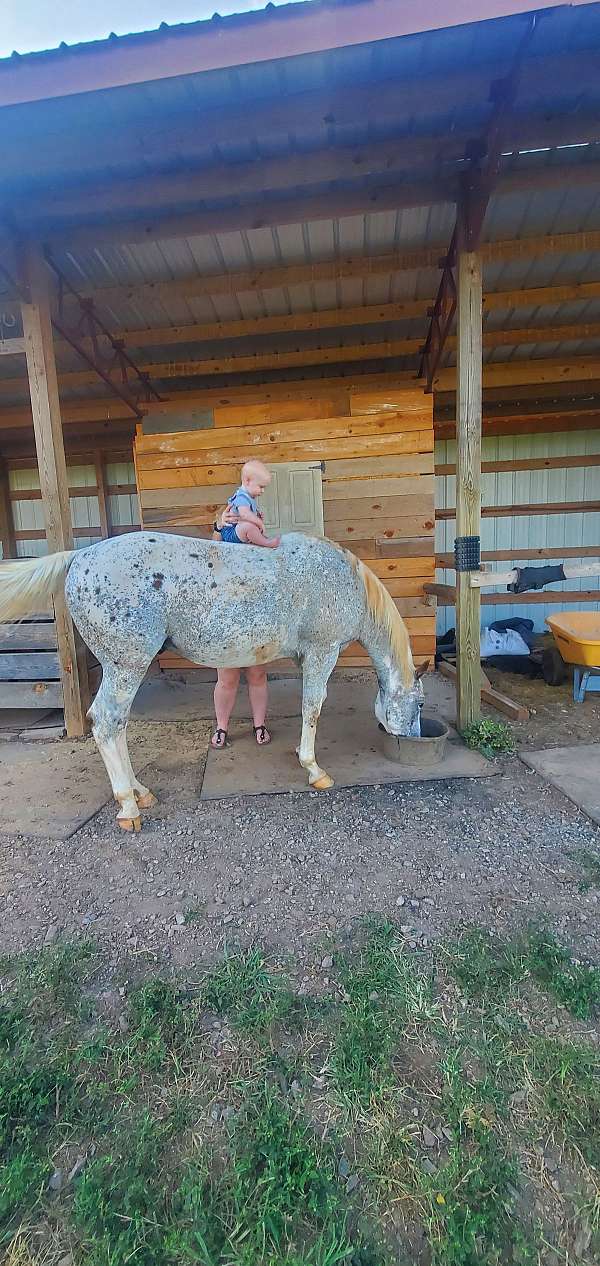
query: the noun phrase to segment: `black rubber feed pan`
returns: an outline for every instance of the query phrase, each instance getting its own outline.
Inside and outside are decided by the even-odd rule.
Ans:
[[[445,754],[446,742],[449,731],[447,725],[439,719],[421,715],[421,737],[394,736],[382,731],[382,743],[384,756],[391,761],[413,767],[431,767],[441,762]]]

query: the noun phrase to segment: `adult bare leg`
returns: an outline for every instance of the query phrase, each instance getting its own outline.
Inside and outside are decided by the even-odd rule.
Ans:
[[[327,683],[338,659],[340,646],[324,649],[310,647],[306,652],[302,659],[303,681],[302,708],[302,729],[300,745],[297,752],[301,766],[307,771],[310,785],[318,790],[325,790],[333,786],[333,779],[316,763],[315,750],[316,730],[323,703],[327,696]]]
[[[214,702],[216,721],[216,729],[211,739],[211,745],[215,748],[222,748],[225,744],[225,737],[227,733],[230,719],[236,699],[240,677],[240,669],[218,669],[217,674],[217,680],[214,691]]]
[[[270,735],[265,725],[268,705],[268,688],[267,669],[262,665],[255,665],[245,669],[246,679],[255,735],[258,745],[267,745],[270,741]]]
[[[93,729],[93,735],[107,770],[114,796],[120,807],[117,820],[122,829],[129,831],[139,831],[141,826],[138,800],[136,796],[136,789],[143,798],[152,794],[134,777],[126,741],[126,729],[132,703],[146,671],[147,666],[126,669],[121,666],[103,665],[103,677],[99,690],[89,711]]]

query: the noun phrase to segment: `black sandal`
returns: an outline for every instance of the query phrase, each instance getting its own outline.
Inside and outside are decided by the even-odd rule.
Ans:
[[[218,727],[213,733],[211,737],[211,746],[213,750],[223,750],[228,744],[228,732]],[[212,742],[214,738],[218,739],[216,743]]]
[[[268,732],[266,727],[264,724],[259,726],[253,726],[254,735],[258,746],[267,746],[271,741],[271,737],[270,732],[268,739],[266,736]]]

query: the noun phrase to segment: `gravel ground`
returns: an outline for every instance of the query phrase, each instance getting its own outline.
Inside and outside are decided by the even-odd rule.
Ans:
[[[599,889],[579,890],[583,872],[577,854],[588,849],[600,858],[600,831],[563,797],[515,759],[509,759],[498,776],[483,780],[345,790],[319,795],[294,794],[200,803],[196,796],[200,770],[191,777],[189,763],[170,773],[160,806],[145,815],[142,835],[125,837],[115,826],[112,804],[66,843],[6,835],[0,838],[1,951],[12,952],[62,938],[91,934],[105,951],[112,969],[125,957],[186,967],[213,959],[225,945],[256,943],[290,960],[297,979],[309,981],[321,961],[329,937],[344,935],[361,916],[377,912],[395,917],[411,946],[425,946],[466,920],[501,929],[541,918],[583,959],[600,960]]]

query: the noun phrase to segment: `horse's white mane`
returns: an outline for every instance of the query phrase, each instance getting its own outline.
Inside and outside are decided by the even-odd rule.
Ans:
[[[414,685],[415,672],[409,636],[406,626],[395,605],[392,598],[379,578],[356,556],[350,551],[345,549],[336,542],[329,542],[343,552],[362,582],[365,592],[367,608],[375,625],[383,630],[389,638],[391,652],[399,667],[405,687],[409,689]]]

